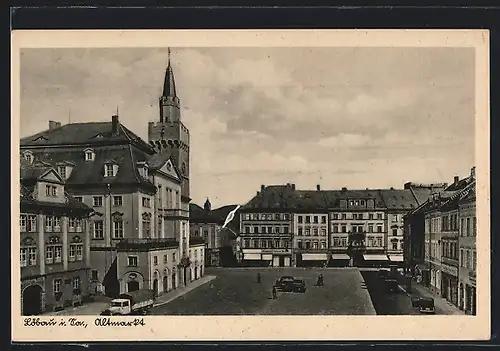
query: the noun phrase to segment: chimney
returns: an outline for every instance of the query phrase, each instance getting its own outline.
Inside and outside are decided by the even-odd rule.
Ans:
[[[112,135],[115,136],[119,134],[119,119],[118,115],[113,115],[112,118]]]
[[[54,121],[50,120],[52,121],[49,121],[49,130],[52,130],[61,126],[61,122]]]
[[[296,188],[295,184],[291,184],[292,190],[295,191],[296,189]]]
[[[265,188],[265,185],[261,185],[261,192],[263,192]]]
[[[454,184],[457,184],[459,181],[459,176],[454,176]]]
[[[471,174],[470,172],[471,177],[475,178],[476,176],[476,171],[475,173],[476,168],[475,166],[471,168]]]
[[[316,188],[318,192],[319,191],[321,190],[320,184],[317,184]]]
[[[259,190],[258,192],[257,190],[256,195],[259,196],[260,194]]]

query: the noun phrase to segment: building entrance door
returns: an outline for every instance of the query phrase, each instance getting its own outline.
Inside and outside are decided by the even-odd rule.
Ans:
[[[155,296],[158,296],[158,279],[154,279],[153,284],[153,290],[155,294]]]
[[[283,256],[279,256],[279,267],[284,267],[285,265],[285,257]]]
[[[172,289],[176,289],[176,275],[174,272],[172,275]]]
[[[130,292],[136,291],[139,290],[139,282],[137,281],[129,281],[127,284],[127,291]]]
[[[42,288],[38,285],[32,285],[24,290],[23,297],[23,315],[26,316],[39,315],[42,311],[42,305],[41,301],[42,293]]]

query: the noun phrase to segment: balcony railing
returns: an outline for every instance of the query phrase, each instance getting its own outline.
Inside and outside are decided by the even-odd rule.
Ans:
[[[167,248],[176,248],[179,246],[179,242],[174,239],[147,238],[127,238],[119,241],[115,247],[119,250],[127,251],[138,250],[145,250]]]

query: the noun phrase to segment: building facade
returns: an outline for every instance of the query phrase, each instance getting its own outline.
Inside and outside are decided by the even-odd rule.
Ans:
[[[53,166],[65,181],[68,191],[83,203],[94,209],[94,213],[90,220],[91,241],[92,293],[103,293],[109,296],[115,296],[120,293],[122,276],[118,276],[118,255],[117,244],[143,241],[147,247],[150,242],[156,240],[161,244],[167,239],[178,241],[178,259],[185,267],[179,271],[180,282],[191,282],[191,270],[190,263],[189,210],[189,131],[181,121],[180,110],[180,101],[176,93],[173,71],[169,61],[165,75],[163,94],[159,99],[160,115],[159,122],[148,123],[149,143],[144,141],[120,123],[118,115],[113,115],[111,122],[62,124],[53,121],[49,122],[49,130],[21,139],[21,153],[27,162],[44,162]],[[164,249],[170,251],[170,246]]]
[[[230,231],[223,231],[223,226],[229,213],[235,209],[237,205],[228,205],[217,209],[213,209],[208,198],[204,204],[203,208],[194,204],[190,204],[190,231],[191,237],[202,237],[205,241],[205,264],[208,266],[223,266],[228,265],[234,256],[233,249],[235,239],[237,234]],[[239,218],[232,219],[236,223],[229,223],[233,230],[239,231]]]
[[[284,267],[293,265],[292,248],[293,216],[293,212],[287,209],[289,205],[288,201],[293,199],[294,186],[290,184],[285,186],[261,186],[261,191],[248,203],[240,208],[240,241],[239,259],[243,265],[276,266]]]
[[[476,191],[475,180],[467,192],[463,194],[459,201],[459,235],[458,239],[459,253],[459,287],[458,292],[459,308],[463,310],[468,314],[476,315],[476,280],[477,268],[476,263],[477,259],[476,248],[477,224],[476,213]],[[475,178],[474,168],[470,175]]]
[[[47,311],[59,310],[82,303],[89,295],[90,259],[90,244],[88,226],[88,218],[91,213],[92,209],[77,201],[66,192],[64,181],[54,169],[48,165],[40,163],[34,165],[27,162],[21,162],[20,217],[20,256],[21,278],[21,303],[22,315],[37,315]]]
[[[247,254],[242,264],[249,264],[249,261],[269,261],[275,266],[287,265],[298,266],[345,266],[352,265],[359,266],[404,265],[403,258],[403,215],[415,208],[428,196],[429,189],[406,185],[404,189],[351,190],[346,188],[339,190],[321,190],[319,184],[315,190],[297,190],[294,184],[263,186],[256,196],[241,208],[241,230],[240,241],[243,253]],[[277,232],[274,225],[276,221],[285,228],[292,228],[289,233]],[[275,247],[271,251],[268,245],[282,245]],[[279,255],[277,247],[284,258],[274,257]],[[290,261],[285,257],[291,254]]]

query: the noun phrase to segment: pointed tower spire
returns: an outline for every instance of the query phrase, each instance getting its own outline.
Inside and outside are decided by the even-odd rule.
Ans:
[[[168,49],[168,59],[167,66],[164,79],[163,92],[162,96],[165,97],[176,97],[176,93],[175,80],[173,72],[171,65],[171,52],[169,47]]]

